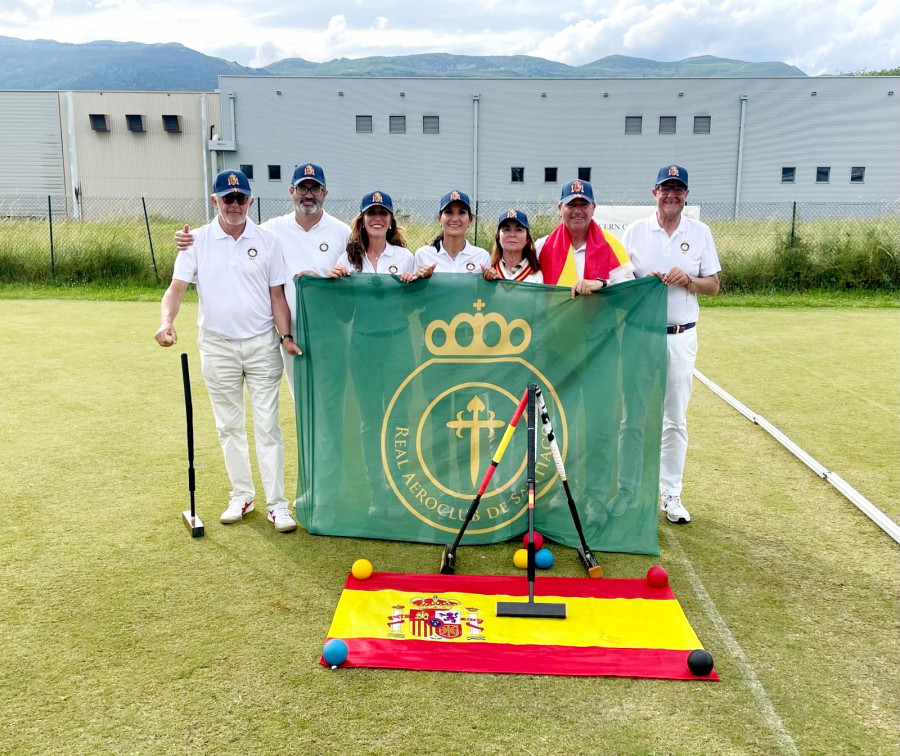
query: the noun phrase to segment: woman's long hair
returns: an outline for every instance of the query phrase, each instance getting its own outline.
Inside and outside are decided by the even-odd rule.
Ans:
[[[434,247],[436,250],[440,250],[443,241],[444,235],[443,229],[431,243],[430,246]],[[467,207],[468,213],[470,220],[470,224],[474,219],[474,215],[471,210],[472,209]],[[443,211],[438,213],[438,220],[440,223],[440,217]]]
[[[369,246],[369,237],[364,225],[364,213],[358,213],[351,223],[351,231],[346,249],[351,266],[358,272],[362,272],[363,258]],[[389,213],[392,221],[386,235],[386,240],[389,244],[405,248],[407,245],[403,228],[398,225],[393,213]]]
[[[535,272],[540,270],[540,266],[534,242],[529,229],[526,228],[526,243],[522,250],[523,258],[527,261],[531,268]],[[491,253],[491,261],[492,265],[496,265],[502,257],[502,247],[500,241],[500,226],[498,225]]]

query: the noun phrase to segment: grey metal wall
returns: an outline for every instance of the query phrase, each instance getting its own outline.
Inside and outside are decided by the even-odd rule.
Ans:
[[[0,195],[37,195],[64,194],[65,185],[59,96],[57,92],[37,92],[1,91],[0,97]]]
[[[900,197],[900,77],[853,77],[761,79],[451,80],[430,79],[381,79],[220,76],[223,136],[231,137],[227,93],[233,93],[237,131],[237,151],[223,154],[226,166],[254,165],[254,189],[260,197],[285,197],[294,164],[312,160],[324,166],[331,196],[347,199],[378,187],[400,197],[435,198],[451,187],[474,190],[475,100],[478,95],[478,188],[481,198],[515,201],[557,200],[561,183],[577,176],[578,167],[590,167],[598,202],[646,202],[658,167],[677,162],[691,171],[691,202],[734,202],[737,190],[742,95],[746,97],[740,191],[742,204],[792,200],[834,202],[894,200]],[[440,134],[422,134],[422,115],[440,116]],[[356,134],[356,115],[373,115],[373,134]],[[390,115],[407,116],[406,134],[389,134]],[[641,116],[643,133],[625,135],[625,116]],[[676,116],[676,134],[659,134],[659,116]],[[694,134],[694,116],[710,116],[709,134]],[[850,167],[865,167],[865,182],[850,184]],[[796,167],[796,182],[782,184],[781,168]],[[816,183],[816,167],[831,167],[829,183]],[[524,183],[512,183],[510,168],[524,167]],[[266,178],[269,164],[281,166],[281,181]],[[544,167],[557,167],[557,182],[544,181]]]

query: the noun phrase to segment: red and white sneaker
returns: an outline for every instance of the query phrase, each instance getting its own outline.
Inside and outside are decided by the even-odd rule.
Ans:
[[[220,522],[224,524],[229,524],[238,522],[247,514],[253,511],[254,506],[252,501],[247,502],[240,498],[232,498],[227,508],[220,517]]]
[[[279,506],[269,510],[268,515],[269,521],[273,523],[276,531],[283,532],[289,532],[295,530],[297,526],[296,522],[292,517],[287,506]]]

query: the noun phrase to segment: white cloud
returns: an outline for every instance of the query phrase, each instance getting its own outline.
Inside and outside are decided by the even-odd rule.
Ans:
[[[796,0],[788,6],[781,0],[585,0],[560,8],[543,0],[520,0],[512,7],[507,0],[486,0],[467,9],[433,3],[418,3],[413,13],[410,2],[396,0],[335,2],[300,13],[290,0],[271,0],[263,9],[219,3],[212,23],[208,4],[193,0],[71,0],[49,0],[0,0],[0,35],[78,43],[101,39],[152,43],[176,42],[213,55],[225,36],[239,41],[245,49],[256,51],[241,64],[261,66],[289,56],[313,61],[426,52],[493,55],[528,53],[578,66],[613,53],[665,61],[706,54],[753,61],[778,60],[797,66],[809,74],[896,67],[900,56],[900,4],[894,0],[839,0],[825,8],[819,0]]]

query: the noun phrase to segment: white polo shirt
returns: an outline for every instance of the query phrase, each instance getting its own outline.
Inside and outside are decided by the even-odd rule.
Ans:
[[[454,259],[444,250],[442,243],[437,250],[434,246],[428,245],[419,248],[415,254],[415,265],[431,266],[436,263],[435,273],[482,273],[482,266],[491,267],[490,255],[486,250],[472,245],[467,241],[465,246]]]
[[[296,222],[295,213],[291,213],[265,221],[260,227],[273,231],[280,240],[284,255],[286,280],[285,287],[285,295],[291,311],[291,324],[296,322],[296,293],[294,276],[302,271],[311,270],[317,275],[325,277],[346,248],[350,233],[350,227],[324,211],[317,225],[306,231]]]
[[[283,252],[278,239],[272,232],[260,228],[248,217],[242,234],[236,241],[221,228],[218,218],[194,232],[194,242],[192,246],[179,252],[174,263],[173,279],[195,284],[199,295],[198,326],[230,339],[243,339],[258,336],[274,328],[270,288],[283,285],[285,281]]]
[[[363,255],[361,272],[386,275],[399,275],[405,272],[414,274],[416,265],[413,255],[404,247],[387,244],[385,249],[377,261],[377,268],[372,265],[367,256]],[[350,263],[348,255],[345,251],[337,260],[336,264],[344,267],[353,272],[357,272]]]
[[[682,214],[679,224],[671,237],[660,227],[655,214],[629,225],[621,239],[628,251],[638,277],[646,276],[651,270],[658,270],[664,274],[675,266],[692,276],[699,277],[717,274],[721,269],[711,232],[707,225]],[[697,321],[700,309],[697,295],[690,292],[684,286],[668,286],[668,325],[681,325]]]

